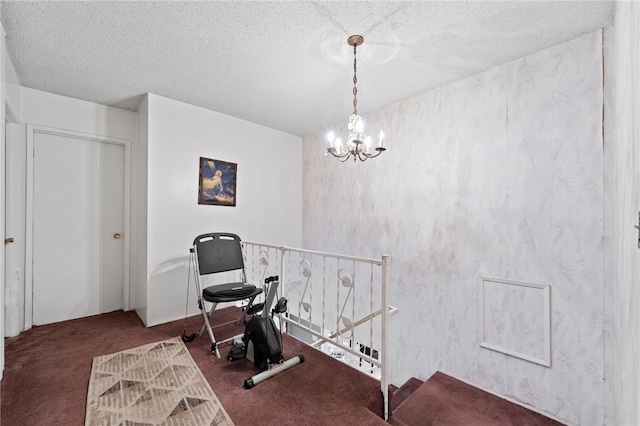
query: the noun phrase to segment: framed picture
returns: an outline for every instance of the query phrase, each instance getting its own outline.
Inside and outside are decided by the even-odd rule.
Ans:
[[[223,161],[200,157],[199,170],[198,204],[229,206],[236,206],[236,192],[237,170],[237,164]]]

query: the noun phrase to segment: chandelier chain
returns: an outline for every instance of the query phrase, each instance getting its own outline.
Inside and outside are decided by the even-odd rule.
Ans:
[[[356,45],[353,46],[354,50],[354,59],[353,66],[354,70],[353,83],[354,84],[353,91],[353,114],[357,116],[357,77],[356,72],[357,68],[356,49]]]

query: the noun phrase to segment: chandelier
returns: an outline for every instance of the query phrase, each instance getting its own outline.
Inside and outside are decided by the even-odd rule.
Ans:
[[[364,42],[364,38],[359,35],[353,35],[348,38],[347,43],[353,47],[354,58],[353,65],[353,112],[348,121],[348,132],[345,144],[331,132],[327,136],[329,143],[327,153],[337,158],[343,163],[353,156],[354,163],[358,159],[362,161],[376,157],[387,149],[383,147],[384,133],[381,129],[378,140],[378,146],[372,149],[371,146],[371,137],[364,134],[364,127],[362,119],[357,111],[357,76],[356,72],[357,68],[356,48]]]

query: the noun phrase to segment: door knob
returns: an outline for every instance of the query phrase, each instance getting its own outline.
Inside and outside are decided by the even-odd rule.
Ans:
[[[116,239],[118,239],[122,236],[118,233],[116,233],[112,236]]]
[[[10,238],[5,238],[4,243],[5,241],[5,244],[13,243],[14,242],[14,238],[12,237],[8,237]]]

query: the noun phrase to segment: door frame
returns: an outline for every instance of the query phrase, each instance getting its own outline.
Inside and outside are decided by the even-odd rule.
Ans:
[[[33,326],[33,206],[34,184],[33,170],[34,156],[34,140],[37,133],[79,139],[89,142],[106,143],[124,146],[124,231],[123,288],[123,310],[127,312],[130,308],[130,250],[131,238],[130,226],[131,206],[130,200],[131,192],[131,140],[122,139],[38,125],[26,124],[26,205],[25,272],[25,303],[24,316],[25,331]]]
[[[25,234],[24,213],[24,182],[21,177],[24,176],[25,158],[22,142],[21,127],[18,117],[10,103],[6,102],[5,106],[4,131],[4,145],[5,153],[4,164],[6,168],[4,178],[4,197],[5,201],[4,210],[4,230],[10,232],[5,237],[14,237],[13,248],[13,256],[8,256],[5,243],[3,282],[2,290],[4,298],[3,313],[3,329],[5,338],[16,336],[23,330],[24,290],[24,238]],[[17,323],[7,322],[7,307],[9,302],[7,298],[7,287],[12,281],[6,272],[18,270],[18,282],[16,287],[11,286],[11,290],[17,291],[16,303],[11,305],[10,317],[17,315]],[[18,195],[18,203],[6,204],[7,194]],[[15,161],[8,165],[9,153]]]

